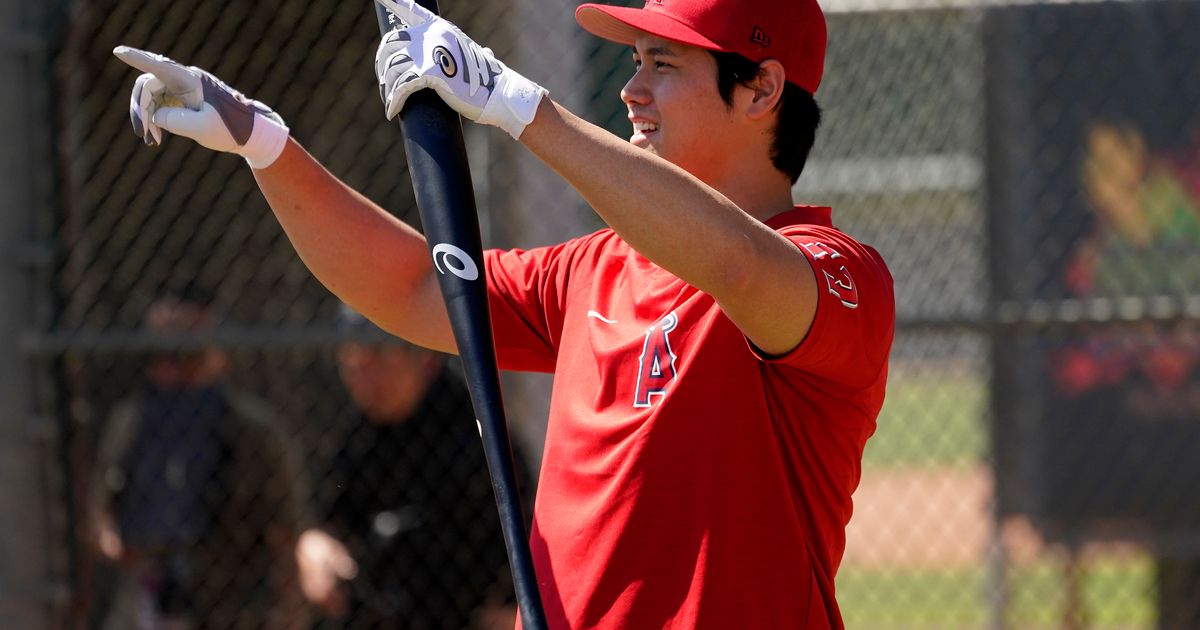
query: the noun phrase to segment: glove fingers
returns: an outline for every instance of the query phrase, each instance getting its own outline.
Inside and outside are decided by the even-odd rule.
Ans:
[[[151,121],[154,111],[161,101],[161,97],[165,89],[162,83],[150,74],[142,74],[136,81],[130,97],[130,117],[134,132],[148,145],[156,145],[161,144],[161,129]]]
[[[409,96],[419,90],[430,86],[432,82],[428,77],[420,76],[413,72],[409,72],[398,78],[393,84],[392,90],[386,101],[386,119],[393,120],[403,108]]]
[[[115,56],[127,64],[143,72],[152,74],[163,82],[168,90],[174,94],[183,95],[200,88],[199,78],[192,73],[189,69],[166,57],[161,55],[126,46],[117,46],[113,51]]]
[[[437,17],[437,16],[420,5],[410,0],[376,0],[376,2],[403,21],[406,26],[411,27],[423,24]]]
[[[153,122],[153,114],[150,114],[147,118],[148,122],[147,127],[151,138],[146,139],[147,144],[161,145],[162,141],[162,131],[161,127]]]
[[[166,131],[181,136],[191,138],[207,148],[219,151],[232,151],[236,145],[227,132],[219,134],[221,138],[214,135],[214,130],[224,128],[215,109],[206,103],[199,112],[185,107],[161,107],[153,115],[152,122]]]
[[[114,55],[123,62],[143,72],[153,74],[160,77],[174,67],[181,67],[178,63],[162,55],[127,46],[118,46],[113,49]]]
[[[377,76],[382,78],[385,83],[391,83],[395,78],[411,70],[414,61],[407,49],[401,49],[390,55],[379,66]]]
[[[161,128],[153,122],[153,114],[163,103],[163,99],[166,92],[166,87],[161,81],[152,75],[142,75],[147,77],[141,99],[144,103],[141,110],[145,113],[143,117],[149,135],[144,138],[147,144],[160,145],[162,140]]]
[[[141,75],[135,82],[134,88],[131,92],[129,110],[133,130],[136,135],[144,139],[146,135],[149,113],[145,107],[145,103],[144,98],[146,94],[145,85],[151,75]]]

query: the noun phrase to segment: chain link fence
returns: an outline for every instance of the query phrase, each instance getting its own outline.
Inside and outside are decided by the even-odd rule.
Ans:
[[[1200,10],[1187,2],[1030,4],[940,3],[918,9],[828,1],[829,54],[819,99],[825,114],[816,149],[795,191],[798,202],[833,205],[838,226],[881,251],[896,277],[898,320],[887,402],[867,449],[837,593],[848,628],[1200,628],[1200,497],[1197,489],[1200,225],[1200,67]],[[56,418],[63,434],[53,527],[64,551],[53,568],[69,585],[55,620],[63,627],[133,628],[157,615],[178,627],[484,627],[511,614],[511,590],[486,476],[454,362],[391,340],[347,314],[297,258],[241,160],[175,138],[148,149],[129,131],[126,103],[134,74],[109,52],[118,43],[145,48],[206,69],[278,111],[301,142],[336,175],[406,221],[418,221],[397,128],[384,120],[371,66],[378,33],[371,7],[321,0],[181,4],[157,0],[81,0],[71,5],[53,55],[59,193],[53,222],[44,231],[55,253],[52,280],[41,284],[54,313],[24,347],[47,386],[37,393],[40,413]],[[514,0],[496,3],[443,2],[444,14],[574,110],[621,135],[628,134],[618,91],[632,68],[626,50],[585,35],[571,19],[576,3]],[[502,133],[467,125],[467,138],[486,245],[527,247],[551,243],[600,226],[578,196]],[[531,498],[545,420],[548,380],[506,375],[506,396]],[[322,592],[319,575],[345,586]]]

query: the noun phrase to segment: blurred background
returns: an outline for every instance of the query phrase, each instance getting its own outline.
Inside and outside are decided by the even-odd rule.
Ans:
[[[371,66],[378,35],[370,5],[333,1],[0,0],[0,179],[0,626],[7,628],[348,627],[404,627],[388,619],[436,619],[412,627],[502,627],[512,611],[480,463],[469,456],[472,435],[444,429],[448,417],[468,418],[453,361],[397,343],[345,311],[304,269],[240,160],[176,138],[150,149],[128,130],[127,98],[136,73],[110,55],[115,44],[142,47],[206,69],[279,112],[300,141],[334,173],[403,219],[418,221],[397,127],[384,121]],[[897,279],[898,319],[887,401],[867,450],[837,592],[848,629],[1200,628],[1200,38],[1200,3],[1185,1],[1021,3],[959,0],[824,0],[830,35],[825,78],[817,97],[826,114],[812,158],[794,193],[798,202],[833,206],[838,226],[881,251]],[[632,70],[627,50],[587,36],[573,21],[574,1],[446,2],[442,12],[585,118],[628,135],[618,91]],[[499,131],[465,128],[486,246],[527,248],[596,230],[601,224],[572,191]],[[506,374],[506,406],[531,497],[544,429],[549,380]]]

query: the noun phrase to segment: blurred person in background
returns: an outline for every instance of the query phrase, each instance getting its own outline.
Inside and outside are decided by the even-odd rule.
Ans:
[[[303,628],[305,607],[296,579],[292,551],[298,534],[301,511],[298,470],[288,442],[271,423],[271,414],[262,402],[231,390],[226,381],[229,359],[220,349],[205,348],[155,353],[145,366],[145,382],[134,394],[116,404],[100,439],[91,493],[91,518],[95,528],[94,540],[102,559],[118,566],[118,577],[107,606],[98,611],[97,626],[108,629]],[[180,295],[157,298],[146,311],[145,329],[159,335],[190,335],[214,330],[218,320],[204,293],[190,289]]]
[[[513,628],[516,608],[499,519],[475,418],[465,384],[447,368],[442,355],[395,339],[376,344],[344,343],[337,351],[338,372],[352,403],[343,419],[345,438],[318,485],[316,507],[321,524],[302,533],[296,553],[304,594],[325,614],[319,628]],[[338,322],[347,329],[386,338],[384,333],[357,313],[343,306]],[[518,478],[528,491],[528,468],[514,448]]]

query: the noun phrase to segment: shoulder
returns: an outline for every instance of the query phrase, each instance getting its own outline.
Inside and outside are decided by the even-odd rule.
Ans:
[[[794,210],[781,214],[768,221],[767,225],[796,244],[811,262],[820,266],[831,264],[839,265],[848,263],[872,274],[875,278],[888,285],[892,283],[891,274],[883,258],[876,249],[834,226],[832,222],[832,212],[830,208],[817,206],[797,206]]]
[[[591,283],[600,269],[618,265],[631,250],[612,229],[603,229],[556,245],[531,249],[489,250],[484,253],[485,268],[488,278],[489,290],[496,294],[510,296],[537,297],[537,303],[561,306],[562,298]]]
[[[604,255],[610,255],[622,247],[625,243],[612,229],[606,228],[553,245],[532,248],[490,249],[485,252],[485,260],[489,266],[518,264],[546,266],[571,266],[577,262]]]

